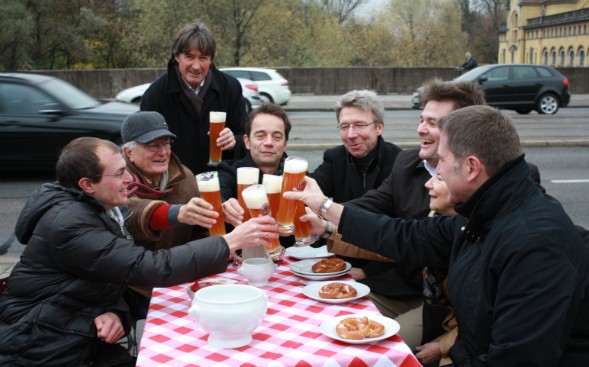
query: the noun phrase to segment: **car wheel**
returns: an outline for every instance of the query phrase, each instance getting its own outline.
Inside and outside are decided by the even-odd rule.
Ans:
[[[261,98],[262,103],[274,103],[273,99],[269,95],[265,93],[261,93],[260,96],[260,100]]]
[[[543,114],[554,114],[558,111],[559,107],[559,100],[555,95],[551,93],[543,94],[539,99],[537,103],[537,109],[538,113]]]
[[[531,111],[531,109],[529,108],[519,108],[515,110],[518,114],[529,114]]]

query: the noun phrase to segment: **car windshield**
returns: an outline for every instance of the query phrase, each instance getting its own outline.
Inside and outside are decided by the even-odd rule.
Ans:
[[[79,110],[84,109],[89,109],[97,106],[101,104],[99,101],[88,95],[70,84],[59,79],[51,79],[39,85],[43,89],[52,95],[57,97],[63,104],[73,109]]]
[[[480,76],[489,70],[490,66],[481,66],[467,72],[464,74],[454,79],[454,81],[458,81],[471,82],[478,79]]]

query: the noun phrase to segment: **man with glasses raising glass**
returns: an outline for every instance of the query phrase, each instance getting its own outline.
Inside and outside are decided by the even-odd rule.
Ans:
[[[397,146],[389,142],[385,142],[381,135],[384,129],[384,107],[376,93],[368,90],[354,90],[343,95],[335,105],[338,128],[343,144],[325,151],[322,164],[310,176],[316,180],[322,191],[336,202],[344,202],[361,197],[367,191],[378,187],[389,176],[396,158],[401,149]],[[394,266],[390,261],[376,254],[368,254],[348,245],[345,249],[354,249],[354,254],[344,250],[345,243],[336,238],[335,243],[329,243],[330,251],[339,254],[352,264],[350,274],[353,278],[370,286],[372,293],[378,293],[389,284],[371,282],[371,277],[378,275]],[[324,235],[325,239],[331,235],[328,229]]]
[[[127,221],[128,228],[136,243],[150,250],[158,250],[171,247],[208,236],[208,228],[214,223],[218,215],[210,204],[200,197],[195,178],[191,170],[182,164],[177,156],[170,150],[176,135],[170,132],[163,116],[156,111],[139,111],[128,116],[121,128],[124,157],[133,179],[128,188],[132,193],[128,205],[132,213]],[[141,318],[145,317],[151,295],[151,288],[133,287],[126,296],[128,302],[137,313],[136,317]]]

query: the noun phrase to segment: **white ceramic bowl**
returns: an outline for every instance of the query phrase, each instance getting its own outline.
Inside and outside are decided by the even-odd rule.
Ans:
[[[238,348],[249,344],[252,340],[252,333],[261,323],[266,315],[267,307],[267,296],[265,292],[253,286],[238,284],[226,284],[203,288],[195,292],[189,313],[209,335],[208,340],[209,345],[221,348]]]

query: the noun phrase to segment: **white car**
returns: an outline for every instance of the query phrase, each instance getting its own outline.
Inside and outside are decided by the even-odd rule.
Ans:
[[[279,105],[286,105],[289,101],[291,96],[291,92],[289,88],[288,81],[274,69],[242,67],[233,67],[229,68],[221,68],[220,70],[237,78],[243,78],[252,80],[256,82],[263,101],[273,103]]]
[[[246,111],[248,114],[253,110],[258,108],[261,106],[262,100],[258,90],[258,86],[254,81],[240,78],[237,78],[241,84],[242,88],[242,93],[246,102]],[[115,97],[117,101],[139,104],[144,93],[150,85],[152,83],[146,83],[126,89],[118,93]]]

